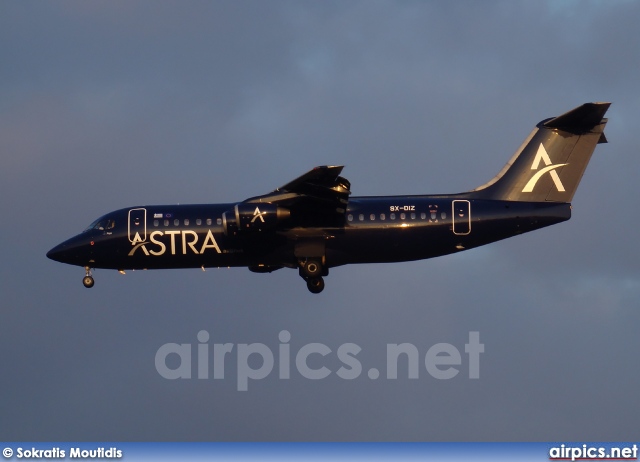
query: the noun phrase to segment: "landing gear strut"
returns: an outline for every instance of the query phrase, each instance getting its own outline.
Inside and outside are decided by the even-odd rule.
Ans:
[[[328,275],[328,269],[323,267],[321,260],[309,258],[299,262],[300,267],[299,270],[300,275],[307,283],[308,290],[312,293],[317,294],[323,291],[325,284],[322,276]]]
[[[87,288],[92,288],[94,285],[94,280],[91,272],[90,267],[86,266],[85,269],[86,273],[84,278],[83,279],[83,285]]]

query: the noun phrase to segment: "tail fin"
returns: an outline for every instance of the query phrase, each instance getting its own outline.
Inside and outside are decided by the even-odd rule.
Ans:
[[[596,145],[607,141],[604,135],[604,128],[607,122],[603,117],[611,103],[598,102],[584,104],[560,116],[540,122],[499,174],[489,182],[472,191],[474,197],[490,199],[535,202],[551,201],[571,202]]]

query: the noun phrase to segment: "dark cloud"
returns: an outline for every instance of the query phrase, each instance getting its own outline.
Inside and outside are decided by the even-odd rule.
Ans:
[[[4,222],[0,250],[0,345],[3,374],[0,399],[5,440],[629,440],[635,438],[639,410],[633,399],[640,380],[636,366],[639,285],[636,198],[638,96],[637,27],[640,9],[634,2],[269,2],[64,2],[55,3],[17,2],[0,6],[0,147],[0,202]],[[599,145],[575,198],[572,221],[447,258],[402,264],[352,266],[333,269],[324,293],[312,297],[292,270],[260,276],[241,269],[129,272],[96,271],[95,289],[81,287],[82,270],[46,260],[45,252],[107,211],[138,204],[235,201],[271,190],[318,164],[344,164],[355,195],[445,193],[475,188],[496,174],[538,121],[592,100],[612,101],[607,145]],[[307,380],[292,370],[291,380],[279,380],[275,369],[267,379],[250,382],[248,392],[237,392],[235,355],[231,356],[225,380],[164,380],[154,368],[155,353],[163,343],[195,343],[198,331],[207,330],[213,343],[263,343],[277,353],[281,330],[290,331],[292,354],[307,343],[324,343],[334,351],[321,362],[335,372],[323,380]],[[367,378],[369,367],[383,368],[388,343],[413,343],[423,357],[432,345],[446,341],[463,352],[471,331],[478,331],[485,346],[479,380],[469,380],[465,353],[458,377],[437,381],[421,366],[419,379],[409,380],[402,365],[398,380]],[[347,342],[359,345],[363,373],[355,381],[338,379],[336,349]]]

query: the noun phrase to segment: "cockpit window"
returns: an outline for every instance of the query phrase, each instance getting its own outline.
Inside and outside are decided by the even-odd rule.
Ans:
[[[100,218],[93,222],[88,226],[85,228],[83,232],[85,232],[93,229],[97,226],[100,221]]]
[[[103,218],[99,218],[90,224],[84,231],[85,232],[91,230],[112,230],[115,226],[115,220]]]

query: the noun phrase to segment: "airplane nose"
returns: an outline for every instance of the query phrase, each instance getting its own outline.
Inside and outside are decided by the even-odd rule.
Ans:
[[[61,243],[50,250],[46,255],[49,259],[63,263],[81,266],[85,266],[93,260],[93,245],[92,236],[83,233],[73,237]]]
[[[49,259],[60,262],[64,262],[65,260],[65,255],[66,245],[62,244],[60,244],[51,249],[46,255]]]

